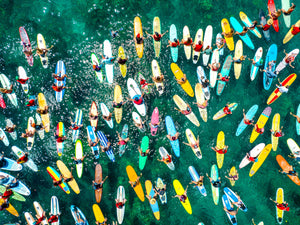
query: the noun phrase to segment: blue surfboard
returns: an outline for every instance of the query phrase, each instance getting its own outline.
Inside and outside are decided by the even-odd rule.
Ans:
[[[173,121],[171,117],[170,116],[166,116],[165,121],[167,131],[168,135],[173,136],[177,133],[174,122]],[[176,157],[180,157],[180,148],[179,141],[178,139],[174,141],[170,141],[171,146],[176,156]]]
[[[95,135],[93,127],[89,126],[87,128],[87,132],[89,139],[91,139],[92,142],[96,142],[96,135]],[[97,144],[96,146],[92,147],[91,148],[93,152],[95,159],[98,159],[99,157],[99,145]]]
[[[229,75],[231,68],[233,60],[232,56],[230,55],[229,54],[226,58],[221,71],[222,76],[229,76]],[[222,93],[226,84],[226,82],[221,80],[218,80],[216,92],[216,93],[219,97]]]
[[[175,38],[178,39],[177,36],[177,32],[176,27],[173,23],[170,27],[170,41],[172,41],[173,42]],[[175,62],[176,63],[178,59],[178,47],[170,47],[171,51],[171,54],[173,62]]]
[[[238,200],[239,202],[238,197],[230,188],[226,187],[224,188],[224,192],[228,198],[232,203],[234,202],[238,202]],[[240,199],[241,205],[239,207],[242,211],[247,212],[247,208],[243,201],[241,200]]]
[[[104,134],[103,132],[99,131],[98,130],[97,135],[100,141],[100,143],[103,147],[107,147],[108,140]],[[113,162],[115,162],[115,157],[111,146],[110,146],[108,151],[106,151],[106,153],[109,159]]]
[[[227,210],[232,210],[231,205],[227,196],[227,195],[224,194],[222,197],[223,206],[226,207]],[[237,225],[237,221],[236,216],[230,215],[227,211],[226,213],[230,221],[233,225]]]
[[[258,109],[258,105],[254,105],[248,110],[249,111],[245,114],[247,119],[252,120],[254,117]],[[248,125],[244,123],[244,118],[243,118],[238,127],[236,132],[236,136],[239,136],[245,129]]]
[[[85,216],[81,210],[77,207],[73,205],[70,206],[72,207],[70,207],[72,215],[75,221],[76,225],[78,224],[89,225],[89,224]],[[79,214],[80,218],[85,222],[82,222],[78,221],[78,215],[75,214]]]
[[[82,125],[82,110],[78,109],[77,109],[74,120],[75,124],[78,126]],[[72,139],[74,143],[75,143],[78,138],[80,131],[81,128],[80,128],[76,130],[73,130],[72,133]]]
[[[230,22],[234,30],[241,33],[243,31],[243,27],[241,25],[234,17],[230,17]],[[245,34],[244,36],[239,35],[239,36],[244,43],[251,49],[253,50],[254,49],[254,45],[249,36],[247,35],[249,34]]]
[[[60,61],[57,62],[56,66],[55,73],[57,76],[62,77],[64,74],[65,76],[66,71],[65,67],[64,62],[60,60]],[[65,89],[63,89],[63,90],[59,92],[55,92],[56,100],[57,102],[61,102],[63,98],[65,91]],[[66,84],[66,78],[64,78],[63,81],[59,81],[55,79],[54,80],[54,84],[55,82],[56,86],[60,87],[61,86],[65,86]]]
[[[265,62],[264,69],[267,70],[269,66],[269,62],[273,61],[274,59],[276,62],[277,56],[277,45],[275,44],[273,44],[269,47]],[[263,85],[265,90],[269,90],[271,86],[273,79],[268,77],[264,71],[263,76]],[[275,62],[271,70],[274,72],[276,67],[276,63]]]
[[[189,166],[188,170],[189,170],[190,175],[193,181],[197,182],[198,180],[199,182],[200,177],[199,175],[193,166]],[[199,191],[203,196],[207,196],[207,194],[206,190],[204,186],[204,183],[201,187],[197,186],[197,187]]]

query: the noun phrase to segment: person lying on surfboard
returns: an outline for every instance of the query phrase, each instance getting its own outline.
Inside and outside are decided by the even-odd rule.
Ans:
[[[102,115],[102,118],[106,121],[110,121],[112,117],[112,113],[108,113],[110,114],[108,116]]]
[[[210,177],[209,176],[206,172],[206,175],[209,179],[211,184],[215,187],[217,188],[221,186],[221,177],[217,177],[219,178],[215,181]]]
[[[161,34],[160,34],[157,32],[156,31],[153,35],[149,34],[146,30],[145,32],[146,34],[153,38],[153,40],[157,42],[161,40],[161,39],[168,31],[168,29],[165,33]]]
[[[254,30],[256,27],[258,23],[257,21],[253,21],[251,25],[248,27],[246,28],[249,30]]]
[[[257,25],[257,27],[262,27],[262,30],[265,31],[269,30],[270,28],[273,24],[273,20],[271,17],[264,26],[263,24]]]
[[[115,30],[110,30],[110,35],[114,38],[118,36],[120,31],[124,30],[123,29],[122,26],[119,30],[113,31]]]
[[[235,34],[237,34],[241,36],[245,36],[248,30],[248,28],[244,26],[242,32],[240,32],[236,31]]]
[[[146,121],[141,121],[141,123],[138,123],[134,121],[134,125],[138,128],[142,130],[144,127],[144,122]]]
[[[152,203],[152,205],[156,203],[156,198],[158,194],[156,191],[153,197],[152,197],[148,195],[146,195],[146,197],[149,201],[151,205]]]
[[[47,49],[48,48],[42,49],[37,48],[35,49],[36,51],[36,55],[43,56],[41,57],[46,57],[47,54],[49,50],[53,48],[55,46],[51,45],[51,47]]]
[[[3,130],[9,133],[11,133],[15,131],[16,125],[14,124],[11,126],[6,126]]]
[[[248,57],[245,55],[243,55],[239,58],[233,57],[233,62],[239,64],[240,64]]]
[[[282,13],[287,16],[291,14],[294,10],[296,6],[294,3],[290,3],[292,4],[290,8],[286,11],[285,9],[281,9]]]
[[[77,158],[73,156],[74,157],[71,157],[74,161],[73,160],[74,164],[78,165],[77,164],[83,163],[84,158],[88,155],[84,155],[82,158],[78,159]]]
[[[66,87],[62,84],[61,86],[58,86],[54,83],[53,82],[52,89],[56,92],[60,92],[64,89],[69,88],[71,87]]]
[[[283,87],[282,82],[281,83],[279,77],[278,79],[279,85],[276,84],[276,86],[278,89],[280,93],[287,93],[288,91],[289,85],[284,86]]]
[[[103,181],[101,181],[100,183],[96,183],[93,179],[92,183],[93,187],[94,190],[98,190],[103,188],[103,185],[106,180],[108,177],[109,176],[106,176]]]
[[[107,146],[105,147],[100,144],[101,151],[104,152],[108,151],[110,149],[111,143],[109,142],[107,142]]]
[[[271,130],[273,129],[270,130],[273,136],[276,137],[283,137],[284,135],[284,133],[282,131],[283,126],[278,130]]]
[[[29,153],[27,152],[25,152],[24,155],[19,158],[18,157],[17,163],[20,164],[25,163],[30,159],[28,157]]]
[[[165,185],[161,188],[159,188],[155,185],[154,191],[156,191],[154,192],[161,196],[165,194],[166,190],[166,184],[163,184]]]
[[[127,101],[123,102],[125,101],[121,101],[120,103],[116,103],[114,100],[112,103],[113,108],[122,108],[122,107],[126,102],[127,104]]]
[[[0,211],[2,211],[8,208],[10,205],[8,201],[9,200],[5,200],[0,206]]]
[[[192,110],[189,104],[188,103],[185,110],[181,110],[175,107],[173,108],[178,111],[184,115],[188,115],[193,112],[192,111]]]
[[[74,178],[72,174],[72,172],[73,168],[71,166],[71,169],[70,174],[71,172],[70,177],[66,177],[63,175],[62,174],[63,180],[63,181],[67,183],[73,180],[74,180]]]
[[[168,154],[167,155],[165,159],[164,157],[161,159],[157,159],[158,161],[163,162],[166,164],[168,164],[172,162],[172,156]]]
[[[117,59],[117,63],[121,65],[125,65],[128,60],[128,57],[127,57],[123,59],[120,57],[118,58]]]
[[[71,127],[70,125],[69,129],[76,130],[81,129],[79,128],[83,127],[83,124],[82,124],[78,126],[78,125],[75,121],[74,123],[71,117],[70,119],[71,123]]]
[[[37,219],[33,224],[38,225],[42,223],[42,220],[43,222],[46,218],[46,213],[44,210],[42,213],[42,216],[38,216],[37,214],[35,215]]]
[[[145,152],[142,151],[140,147],[138,147],[138,149],[140,156],[144,157],[147,156],[150,151],[149,147]]]
[[[116,204],[116,208],[121,209],[123,208],[127,200],[128,199],[124,198],[123,201],[119,201],[119,199],[115,199]]]
[[[48,106],[44,106],[46,107],[43,109],[39,108],[35,111],[38,113],[42,115],[42,114],[46,114],[50,111],[48,111]]]
[[[11,94],[13,91],[13,86],[12,83],[9,89],[1,88],[0,87],[0,92],[6,94]]]
[[[144,94],[143,92],[142,95],[136,95],[132,98],[134,99],[127,98],[128,101],[131,101],[138,105],[142,105],[144,102],[143,98]]]
[[[134,188],[141,182],[139,181],[142,175],[142,173],[140,173],[140,177],[139,175],[134,182],[130,181],[129,180],[129,184],[130,184],[132,188]]]
[[[91,147],[93,147],[97,145],[99,141],[99,140],[96,136],[96,139],[94,143],[89,137],[88,140],[88,145]]]
[[[236,174],[237,175],[233,175],[229,173],[227,177],[225,174],[225,178],[226,178],[231,181],[237,181],[239,179],[239,175],[237,171]]]
[[[22,132],[21,137],[26,138],[35,136],[34,135],[36,130],[34,129],[33,131],[29,131],[26,129],[25,128],[25,133],[23,133]]]
[[[63,183],[63,178],[61,174],[58,181],[53,180],[53,184],[55,188],[56,187]]]
[[[209,68],[213,71],[218,71],[219,67],[220,69],[221,64],[219,62],[217,63],[215,62],[211,64],[208,64],[208,68]]]
[[[234,36],[235,34],[233,28],[231,28],[230,32],[227,33],[225,32],[220,33],[226,38],[230,38]],[[224,23],[225,26],[227,23]]]
[[[29,79],[29,77],[28,77],[25,79],[20,79],[19,76],[16,76],[17,83],[18,82],[21,84],[26,84]]]
[[[60,73],[57,74],[53,73],[52,72],[52,77],[58,81],[63,81],[64,79],[65,78],[72,79],[69,77],[65,74],[64,73],[61,77],[57,75]]]
[[[0,198],[6,201],[9,201],[9,199],[13,194],[13,192],[10,188],[6,187],[5,186],[5,190],[3,194],[0,194]]]
[[[224,38],[220,37],[219,36],[216,40],[216,44],[219,51],[221,49],[225,46],[226,40]]]
[[[260,59],[260,60],[256,62],[254,59],[248,58],[248,60],[250,60],[254,66],[259,67],[263,66],[263,59]]]
[[[87,224],[86,223],[86,221],[82,218],[81,218],[80,214],[77,209],[76,206],[74,211],[75,213],[74,214],[76,218],[76,221],[79,221],[77,222],[76,223],[76,225],[78,224],[81,225]]]
[[[58,214],[54,215],[50,213],[49,214],[50,218],[49,216],[48,223],[51,224],[59,221],[59,216],[61,215],[60,211]]]
[[[264,127],[260,128],[259,128],[258,124],[254,124],[256,125],[252,124],[254,127],[256,132],[260,134],[263,134],[264,132]]]
[[[179,132],[175,132],[177,133],[173,136],[169,135],[170,134],[166,135],[167,137],[170,141],[174,141],[178,139],[180,133]]]
[[[229,82],[230,76],[224,76],[220,73],[218,73],[219,77],[219,78],[216,79],[218,80],[226,82]]]
[[[101,64],[99,65],[97,61],[93,60],[93,62],[92,69],[97,72],[101,71],[103,64]]]
[[[277,208],[284,211],[289,211],[290,209],[290,207],[288,207],[288,204],[285,200],[283,203],[279,203],[271,198],[270,199],[271,201],[275,203]]]
[[[260,69],[261,72],[265,72],[267,77],[270,78],[276,78],[278,76],[279,72],[278,71],[274,71],[273,73],[272,68],[270,69],[269,67],[267,70],[263,69],[263,70]]]
[[[168,41],[169,44],[165,47],[176,47],[180,46],[180,43],[178,39],[176,38],[174,38],[173,42],[169,40]]]
[[[152,80],[157,83],[162,83],[164,80],[164,76],[165,75],[161,74],[158,76],[152,77]]]
[[[232,205],[230,201],[229,200],[230,208],[231,209],[227,209],[226,207],[223,208],[225,212],[226,212],[233,216],[236,216],[238,212],[239,208],[238,207],[235,211],[234,208],[234,206]]]
[[[213,50],[211,49],[213,49],[211,45],[210,47],[209,44],[203,51],[203,53],[208,55],[211,54],[212,54]]]
[[[145,79],[141,79],[140,82],[141,87],[142,91],[146,93],[147,94],[151,93],[150,92],[150,89],[149,91],[150,87],[148,87],[155,84],[153,83],[147,83],[147,81]]]
[[[198,181],[193,181],[193,180],[188,184],[194,184],[195,187],[199,187],[203,186],[203,184],[204,176],[200,176]]]
[[[189,36],[186,40],[182,39],[183,40],[179,43],[182,44],[185,46],[190,46],[194,44],[193,41],[194,40],[190,37]]]
[[[193,46],[192,47],[195,52],[201,52],[201,51],[203,48],[203,43],[200,39],[198,43],[193,43]]]
[[[187,198],[187,194],[188,184],[183,194],[181,195],[176,195],[171,197],[173,198],[177,197],[181,202],[185,203],[185,201]]]
[[[300,117],[296,115],[291,112],[290,111],[290,115],[291,115],[296,118],[297,122],[300,123]]]
[[[223,112],[228,115],[231,114],[232,114],[232,112],[229,108],[229,104],[227,103],[223,109]]]
[[[189,143],[181,142],[184,144],[192,148],[192,149],[196,149],[199,148],[200,145],[199,140],[199,136],[197,136],[197,139],[195,143],[193,144],[194,143]]]
[[[247,119],[245,112],[245,109],[243,109],[243,122],[247,125],[254,125],[254,120],[251,120]]]
[[[183,77],[179,79],[176,79],[177,83],[181,85],[185,83],[186,83],[187,80],[186,75],[187,74],[183,74]]]
[[[281,9],[276,10],[278,11],[274,11],[270,14],[267,15],[274,20],[278,20],[279,16],[280,18],[281,13]]]
[[[54,131],[54,136],[56,140],[56,142],[61,143],[63,143],[67,138],[68,137],[61,135],[63,136],[57,135]]]
[[[193,102],[193,104],[196,104],[198,108],[204,109],[207,108],[208,104],[208,100],[206,99],[202,104],[198,102]]]
[[[287,53],[286,52],[284,48],[284,51],[285,55],[286,55],[284,59],[286,64],[288,64],[290,67],[295,68],[292,64],[295,60],[295,58],[297,55],[298,54],[294,53],[290,55]]]
[[[150,121],[149,126],[155,129],[156,127],[157,129],[160,124],[160,121],[157,123],[152,124]]]
[[[300,27],[295,25],[291,25],[293,26],[290,28],[292,28],[291,32],[293,35],[297,35],[300,31]]]
[[[228,146],[224,146],[222,149],[218,149],[217,146],[215,147],[211,147],[212,150],[220,154],[226,154],[228,150]]]
[[[280,173],[292,176],[298,176],[298,174],[293,167],[294,166],[290,166],[286,167],[286,168],[282,170],[278,170],[279,173],[280,171]]]
[[[117,58],[113,56],[111,57],[110,57],[103,55],[100,51],[100,54],[102,58],[102,63],[107,64],[113,64],[115,59]]]

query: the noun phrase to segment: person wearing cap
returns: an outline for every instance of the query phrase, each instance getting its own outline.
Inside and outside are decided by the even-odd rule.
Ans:
[[[154,34],[153,35],[149,34],[146,30],[145,32],[146,34],[153,38],[153,40],[157,42],[161,40],[161,39],[168,31],[168,29],[165,33],[161,34],[157,33],[159,32],[154,32]]]
[[[262,30],[265,31],[269,30],[273,23],[273,19],[271,17],[264,26],[262,23],[261,25],[257,25],[257,27],[262,27]]]
[[[176,37],[175,39],[174,37],[173,42],[169,40],[168,42],[169,44],[165,47],[176,47],[180,46],[180,43],[178,39]]]
[[[141,33],[138,33],[134,39],[135,43],[138,44],[143,44],[144,40],[144,37],[139,34]]]

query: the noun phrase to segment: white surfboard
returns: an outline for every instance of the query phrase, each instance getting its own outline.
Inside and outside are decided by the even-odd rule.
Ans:
[[[110,64],[106,63],[105,65],[106,77],[109,84],[112,84],[113,83],[114,73],[114,69],[113,64]],[[104,43],[104,56],[106,56],[110,58],[112,57],[112,52],[111,43],[107,40],[105,40]]]
[[[23,164],[27,166],[35,172],[39,171],[38,170],[38,167],[37,166],[33,161],[33,160],[29,158],[27,162],[23,163]],[[24,151],[23,151],[19,148],[15,146],[12,146],[12,150],[15,154],[17,156],[20,158],[25,155]]]
[[[42,120],[39,114],[37,112],[35,115],[36,121],[36,125],[38,126],[42,124],[43,126]],[[43,130],[38,130],[37,133],[39,136],[41,140],[43,140],[45,135],[44,136],[45,130],[46,129],[41,129]]]
[[[2,138],[3,137],[2,143],[3,142],[5,146],[9,146],[9,141],[5,133],[2,129],[1,127],[0,130],[0,137]]]
[[[291,15],[285,15],[282,13],[286,27],[289,28],[290,28],[291,24]],[[286,11],[290,8],[291,4],[290,5],[290,0],[281,0],[282,5],[282,9],[284,9]]]
[[[299,158],[300,156],[300,149],[298,145],[293,139],[289,138],[287,141],[287,144],[290,150],[295,157]],[[300,161],[297,162],[300,164]]]
[[[117,199],[120,201],[118,202],[123,202],[125,198],[125,190],[123,186],[119,186],[117,190]],[[125,204],[121,209],[117,208],[117,215],[118,223],[121,224],[123,223],[123,221],[125,213]]]
[[[34,123],[35,123],[34,119],[33,117],[29,117],[27,126],[27,130],[30,132],[31,130],[32,132],[36,129],[30,125]],[[30,150],[32,149],[34,142],[34,134],[33,137],[28,137],[27,140],[27,149]]]
[[[215,87],[217,79],[218,73],[218,71],[213,71],[211,68],[210,71],[210,85],[213,89]],[[215,49],[213,52],[211,60],[211,66],[214,63],[219,63],[219,53],[218,49]]]
[[[199,29],[196,34],[195,38],[194,43],[198,43],[201,39],[202,42],[203,38],[203,30],[201,29]],[[192,53],[193,57],[193,63],[196,64],[198,62],[200,54],[200,52],[197,52],[193,50],[193,55]]]
[[[169,155],[167,151],[164,147],[160,147],[159,150],[159,152],[162,158],[166,158],[168,154],[169,156],[170,154]],[[169,163],[167,164],[166,164],[170,170],[175,170],[175,167],[173,161]]]
[[[101,103],[100,105],[101,111],[103,116],[109,116],[110,112],[108,108],[105,103]],[[113,129],[113,122],[112,117],[109,121],[105,120],[105,121],[111,129],[112,127]]]
[[[278,64],[275,70],[275,71],[279,73],[281,71],[289,64],[285,62],[285,56],[282,61]],[[296,58],[299,53],[299,49],[296,49],[292,50],[292,51],[288,53],[288,57],[292,56],[292,55]]]
[[[133,99],[135,95],[141,96],[142,94],[140,89],[137,84],[132,78],[128,78],[127,83],[128,92],[131,99]],[[136,105],[138,104],[133,103],[136,109],[137,109],[141,116],[146,116],[146,107],[144,102],[140,105]]]
[[[151,66],[152,64],[152,71],[153,77],[157,77],[156,78],[161,76],[161,71],[157,61],[155,60],[153,60]],[[155,82],[156,87],[158,92],[159,92],[160,95],[163,94],[164,90],[164,86],[163,82]]]
[[[183,31],[183,38],[186,42],[187,40],[190,36],[190,32],[188,26],[184,26]],[[189,60],[191,57],[191,46],[185,46],[184,44],[184,49],[187,60]]]
[[[256,145],[249,153],[251,157],[258,157],[258,156],[261,152],[264,149],[265,145],[264,143],[259,143],[261,144]],[[250,163],[250,161],[247,157],[246,155],[241,162],[239,166],[239,170],[240,169],[246,166]]]
[[[21,65],[20,67],[19,65],[18,70],[19,79],[27,79],[27,77],[28,79],[27,74],[25,70]],[[25,93],[26,94],[27,94],[29,89],[28,82],[28,80],[25,84],[21,84],[22,88]]]
[[[211,25],[208,25],[206,28],[204,37],[203,46],[203,50],[207,48],[208,46],[212,47],[212,43],[213,29]],[[204,54],[206,53],[202,54],[203,61],[203,65],[206,66],[207,66],[207,65],[209,61],[210,54]]]
[[[259,69],[259,67],[255,66],[252,63],[250,74],[250,78],[252,82],[255,78]],[[254,60],[255,62],[259,62],[261,60],[263,53],[263,48],[261,47],[259,47],[256,52],[254,58]]]
[[[16,130],[13,132],[9,133],[13,140],[17,140],[17,134]],[[11,127],[14,125],[12,121],[10,119],[6,119],[5,122],[6,122],[6,126]]]
[[[58,199],[56,196],[52,196],[51,199],[51,209],[50,213],[53,215],[56,215],[60,214],[59,204]],[[60,221],[56,222],[50,224],[52,225],[59,225],[60,223]]]

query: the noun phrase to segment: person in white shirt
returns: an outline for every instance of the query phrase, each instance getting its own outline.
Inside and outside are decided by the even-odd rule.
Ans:
[[[287,93],[288,91],[289,85],[283,86],[282,85],[282,81],[281,83],[279,79],[278,78],[279,84],[278,86],[276,83],[276,86],[279,90],[280,93]]]

